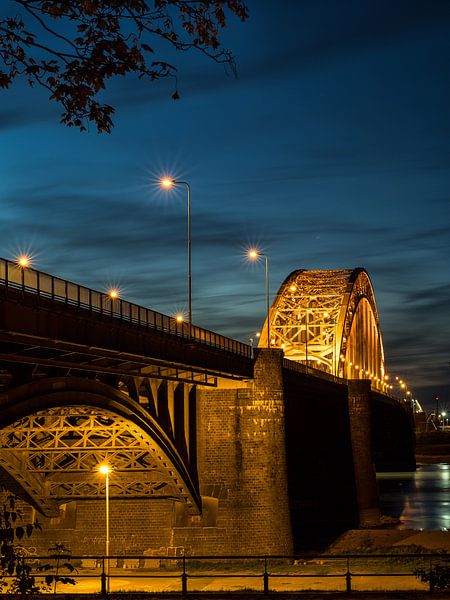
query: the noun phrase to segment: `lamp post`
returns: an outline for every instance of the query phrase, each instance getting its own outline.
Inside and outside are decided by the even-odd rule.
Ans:
[[[308,374],[308,347],[309,327],[309,307],[305,307],[305,347],[306,367],[306,371]]]
[[[169,178],[163,178],[160,182],[161,186],[167,189],[169,189],[177,185],[184,185],[187,190],[187,258],[188,266],[187,264],[188,276],[188,324],[191,325],[192,321],[192,313],[191,290],[191,213],[190,190],[189,182],[176,180]]]
[[[267,348],[270,348],[270,324],[269,315],[270,311],[269,298],[269,268],[268,255],[259,251],[257,248],[252,248],[247,251],[247,256],[250,260],[255,261],[259,260],[261,258],[265,258],[265,269],[266,291],[266,308],[267,330]]]
[[[110,553],[109,548],[110,544],[109,521],[109,476],[111,472],[111,468],[107,464],[102,464],[99,468],[99,472],[103,475],[105,475],[105,487],[106,509],[106,531],[105,548],[106,570],[106,591],[109,592],[109,557]]]

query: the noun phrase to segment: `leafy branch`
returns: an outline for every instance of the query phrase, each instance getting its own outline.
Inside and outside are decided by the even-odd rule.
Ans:
[[[0,18],[0,87],[9,88],[17,78],[25,77],[30,86],[37,84],[49,90],[51,99],[63,107],[61,122],[68,126],[75,126],[84,131],[89,122],[93,122],[99,132],[111,132],[114,107],[97,100],[111,78],[131,74],[154,81],[168,77],[176,78],[177,68],[165,60],[154,56],[154,43],[161,39],[178,51],[197,50],[216,62],[228,66],[235,74],[235,62],[232,53],[221,46],[220,33],[227,23],[226,11],[244,21],[249,17],[243,0],[11,0],[18,7],[17,15]],[[179,99],[177,88],[172,98]]]

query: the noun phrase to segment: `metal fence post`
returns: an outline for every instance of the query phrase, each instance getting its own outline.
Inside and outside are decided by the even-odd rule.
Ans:
[[[345,576],[346,580],[346,592],[347,594],[351,594],[352,590],[351,583],[351,575],[350,568],[349,557],[347,557],[347,571]]]
[[[264,564],[263,583],[263,592],[266,596],[269,592],[269,575],[267,569],[267,558],[265,555],[264,560]]]
[[[187,579],[186,566],[185,557],[183,554],[183,571],[181,576],[182,584],[182,596],[186,596],[187,594]]]
[[[101,582],[101,593],[103,596],[107,596],[107,581],[105,569],[105,558],[103,555],[102,559],[102,563]]]

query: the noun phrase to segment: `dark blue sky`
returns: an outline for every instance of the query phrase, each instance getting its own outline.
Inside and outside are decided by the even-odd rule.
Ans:
[[[58,109],[47,102],[45,93],[22,86],[0,94],[0,134],[1,256],[13,257],[17,249],[29,248],[36,256],[35,267],[98,289],[118,282],[126,298],[169,314],[186,306],[185,249],[186,193],[163,193],[154,183],[162,173],[189,180],[192,188],[193,313],[195,323],[246,341],[261,325],[264,315],[264,267],[248,266],[243,259],[244,247],[258,242],[270,257],[272,295],[291,270],[366,267],[372,279],[379,308],[388,371],[406,378],[419,399],[427,405],[437,392],[448,405],[450,389],[450,229],[450,3],[446,1],[250,0],[250,19],[245,25],[231,18],[224,40],[237,56],[239,80],[226,75],[221,67],[193,54],[169,55],[179,65],[180,102],[171,101],[172,82],[146,83],[131,79],[116,81],[104,97],[117,108],[113,134],[82,133],[59,126]]]

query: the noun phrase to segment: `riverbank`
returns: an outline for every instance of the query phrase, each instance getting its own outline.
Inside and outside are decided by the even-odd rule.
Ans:
[[[450,463],[450,430],[444,431],[435,431],[424,433],[420,433],[416,435],[416,460],[418,464]]]
[[[328,551],[333,554],[360,553],[379,554],[404,553],[409,551],[413,553],[418,552],[450,552],[450,531],[430,531],[404,530],[389,528],[376,529],[350,530],[341,535],[330,547]]]

